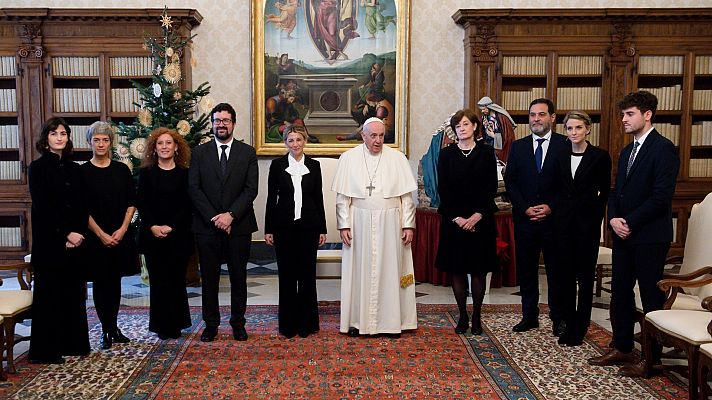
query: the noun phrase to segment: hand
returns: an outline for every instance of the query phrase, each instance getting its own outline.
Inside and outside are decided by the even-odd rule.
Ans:
[[[116,246],[119,242],[110,235],[102,231],[98,236],[101,241],[103,245],[110,248]]]
[[[474,213],[473,215],[466,219],[459,218],[461,219],[458,219],[464,221],[462,225],[461,226],[462,229],[467,231],[474,232],[475,230],[475,226],[482,218],[482,214],[478,213]]]
[[[124,228],[123,226],[118,229],[111,235],[114,240],[115,238],[116,244],[122,240],[124,236],[127,231],[127,228]]]
[[[77,247],[70,242],[68,240],[65,244],[65,248],[69,249]]]
[[[74,232],[70,232],[67,236],[67,244],[72,245],[66,247],[70,248],[74,248],[80,246],[84,239],[84,236],[78,233]]]
[[[624,218],[612,218],[610,221],[610,225],[613,229],[614,233],[622,239],[626,239],[631,235],[631,231]]]
[[[412,243],[413,238],[414,234],[414,229],[412,228],[403,228],[402,231],[402,235],[401,237],[404,245],[408,245]]]
[[[265,243],[268,245],[272,246],[274,245],[274,241],[273,234],[265,234],[264,237]]]
[[[530,220],[535,221],[541,221],[545,219],[552,212],[550,208],[547,204],[541,204],[528,208],[526,214],[530,216]],[[531,216],[529,213],[530,209],[531,210]]]
[[[319,236],[319,240],[318,245],[321,246],[325,244],[327,239],[326,234],[320,234]]]
[[[229,212],[225,212],[214,216],[211,220],[217,228],[229,233],[228,229],[231,225],[233,221],[233,217]]]
[[[351,246],[352,238],[351,232],[350,228],[340,229],[340,234],[342,242],[347,246]]]
[[[163,226],[153,225],[150,229],[153,235],[157,238],[165,238],[172,230],[172,228],[168,226],[164,225]]]

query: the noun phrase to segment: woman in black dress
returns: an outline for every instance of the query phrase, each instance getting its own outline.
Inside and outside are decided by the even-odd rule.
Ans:
[[[595,270],[603,218],[610,188],[611,170],[611,159],[607,151],[591,145],[586,139],[592,124],[591,118],[585,113],[580,111],[570,111],[563,120],[570,145],[565,152],[556,155],[556,163],[558,171],[558,189],[552,205],[554,225],[557,243],[566,243],[560,249],[557,269],[561,275],[561,303],[566,328],[557,343],[570,346],[581,345],[590,324]]]
[[[191,202],[188,191],[188,166],[190,158],[190,148],[186,141],[174,130],[157,128],[149,135],[139,176],[138,199],[139,214],[141,218],[140,245],[145,255],[150,281],[150,309],[149,330],[156,333],[161,340],[180,337],[182,329],[190,327],[191,323],[185,282],[188,261],[194,247],[191,229]]]
[[[284,142],[289,151],[286,155],[273,160],[270,166],[265,221],[265,243],[275,246],[278,266],[279,288],[279,332],[289,338],[297,335],[305,337],[319,330],[316,283],[316,257],[318,247],[326,242],[326,226],[322,192],[322,178],[319,162],[305,155],[303,150],[308,138],[306,128],[296,125],[292,125],[285,130]]]
[[[497,210],[494,200],[497,190],[497,175],[495,154],[493,148],[481,142],[474,141],[478,118],[472,110],[465,109],[459,111],[452,116],[450,124],[459,141],[441,150],[438,165],[438,190],[441,201],[438,211],[442,217],[439,245],[436,260],[436,267],[451,274],[453,286],[453,291],[459,310],[459,320],[454,332],[461,334],[467,331],[469,321],[466,307],[468,273],[471,279],[470,288],[473,300],[472,334],[477,335],[482,334],[481,319],[481,309],[485,291],[486,274],[494,270],[497,264],[496,247],[496,230],[494,214]]]
[[[81,198],[82,194],[80,167],[70,160],[72,154],[71,129],[62,118],[52,118],[43,125],[36,148],[42,156],[29,165],[29,187],[32,199],[32,263],[34,274],[33,313],[29,355],[30,363],[65,363],[63,355],[80,356],[90,353],[85,297],[85,285],[83,277],[73,268],[77,261],[76,252],[83,243],[88,216]]]
[[[89,213],[89,232],[86,236],[88,255],[87,259],[89,279],[93,281],[93,296],[96,309],[103,331],[100,343],[101,349],[109,349],[113,343],[127,343],[131,341],[118,329],[117,322],[121,296],[121,278],[138,272],[138,259],[134,235],[130,223],[135,211],[135,190],[131,172],[125,164],[111,159],[112,147],[114,140],[114,133],[110,124],[99,121],[91,125],[87,132],[87,140],[92,149],[93,155],[90,161],[82,165],[84,193]]]

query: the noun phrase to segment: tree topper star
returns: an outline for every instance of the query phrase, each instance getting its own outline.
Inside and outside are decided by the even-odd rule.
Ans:
[[[161,16],[161,20],[162,26],[164,28],[170,29],[172,26],[172,22],[171,17],[165,14]]]

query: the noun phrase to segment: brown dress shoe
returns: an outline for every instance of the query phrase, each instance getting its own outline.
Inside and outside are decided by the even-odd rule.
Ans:
[[[651,375],[651,369],[645,359],[642,359],[636,363],[622,366],[619,370],[619,374],[623,376],[630,377],[649,378]]]
[[[603,355],[597,357],[589,358],[587,362],[591,365],[600,366],[623,365],[621,364],[631,363],[635,362],[635,357],[633,352],[627,353],[623,353],[616,349],[614,349]]]

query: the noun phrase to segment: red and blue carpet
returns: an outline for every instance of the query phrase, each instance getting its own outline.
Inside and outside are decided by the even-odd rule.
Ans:
[[[229,325],[224,320],[217,341],[210,343],[199,342],[202,326],[199,309],[193,309],[193,327],[178,340],[161,341],[147,330],[148,308],[123,308],[119,320],[122,331],[133,340],[129,345],[114,345],[110,351],[93,351],[87,358],[69,357],[66,364],[42,366],[28,364],[24,355],[18,361],[18,373],[0,384],[0,399],[178,399],[201,398],[268,399],[604,399],[678,399],[687,397],[685,384],[668,374],[647,380],[619,377],[616,368],[589,367],[585,359],[600,353],[611,336],[603,329],[593,324],[584,346],[564,349],[557,344],[544,317],[541,329],[514,335],[510,329],[519,319],[519,307],[510,305],[487,305],[483,316],[485,335],[455,335],[456,308],[451,305],[418,305],[419,329],[398,339],[379,337],[351,338],[338,333],[338,304],[320,305],[321,331],[307,338],[286,339],[277,334],[276,306],[248,306],[248,342],[232,341]],[[93,309],[90,316],[92,347],[98,349],[99,328]]]

